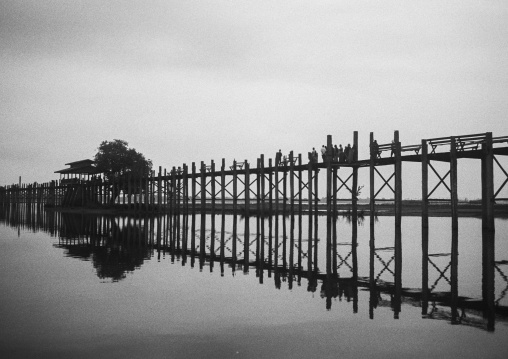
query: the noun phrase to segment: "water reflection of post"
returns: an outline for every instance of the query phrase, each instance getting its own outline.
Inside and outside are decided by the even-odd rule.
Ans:
[[[401,310],[402,283],[402,277],[401,279],[402,269],[402,260],[401,237],[401,226],[395,228],[395,274],[394,278],[395,284],[395,291],[393,299],[394,318],[399,320],[399,314]]]
[[[191,265],[192,269],[194,267],[195,259],[195,243],[196,231],[195,227],[196,217],[194,210],[191,215]]]
[[[158,216],[157,219],[157,254],[158,254],[157,258],[160,263],[161,250],[162,232],[162,220],[161,216]],[[130,225],[128,225],[127,230],[127,238],[131,239],[130,238]]]
[[[316,210],[314,213],[314,250],[313,255],[314,253],[314,260],[313,267],[315,274],[314,273],[315,282],[316,280],[315,286],[317,286],[317,282],[318,262],[318,244],[319,240],[318,235],[318,213]]]
[[[290,225],[290,229],[289,258],[289,276],[288,280],[289,284],[289,289],[291,290],[293,285],[294,265],[294,227],[295,223],[294,212],[291,212]]]
[[[215,223],[215,214],[213,210],[212,209],[211,218],[211,222],[210,243],[210,255],[209,253],[210,259],[210,272],[212,272],[215,259],[215,236],[216,232]]]
[[[176,254],[179,246],[179,242],[180,222],[180,217],[177,210],[173,216],[173,225],[171,229],[172,234],[171,236],[170,245],[171,263],[174,263]]]
[[[282,264],[284,271],[287,267],[287,225],[285,212],[283,212],[282,219],[282,260],[283,262]]]
[[[188,225],[189,217],[188,212],[183,215],[182,223],[183,221],[182,228],[182,265],[183,267],[186,263],[187,259],[188,243],[188,233],[189,229]]]
[[[233,223],[232,244],[232,272],[234,276],[236,268],[237,262],[237,214],[235,211],[233,214]]]
[[[487,331],[494,331],[495,327],[495,257],[494,255],[495,233],[487,228],[484,228],[482,232],[483,253],[482,268],[483,266],[482,281],[483,316],[487,319]]]
[[[357,227],[358,225],[358,221],[354,221],[352,227],[352,245],[351,249],[352,261],[352,281],[351,286],[352,284],[353,300],[353,312],[356,313],[358,312],[358,260],[357,256],[358,236],[358,231]],[[334,245],[336,249],[336,238]],[[338,257],[335,254],[334,258]]]
[[[451,319],[452,324],[459,324],[460,320],[458,312],[458,229],[452,229],[452,241],[451,264],[450,273],[451,279],[451,295],[450,302],[452,318]]]
[[[225,242],[225,220],[224,205],[223,208],[221,216],[221,225],[220,254],[220,266],[221,276],[224,276],[224,272]]]
[[[374,211],[370,211],[370,231],[369,250],[370,248],[369,257],[369,288],[370,292],[369,305],[369,318],[372,319],[374,318],[374,308],[377,307],[377,292],[376,283],[375,279],[374,274],[375,242],[375,236]],[[372,177],[371,178],[371,202],[373,198],[372,194],[373,190]]]
[[[280,289],[280,284],[279,263],[279,241],[278,230],[279,216],[277,213],[275,216],[275,226],[274,239],[275,237],[274,244],[274,277],[275,285],[277,289]]]

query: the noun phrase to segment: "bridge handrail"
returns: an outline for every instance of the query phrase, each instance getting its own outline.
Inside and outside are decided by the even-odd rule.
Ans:
[[[241,161],[243,162],[236,162],[232,165],[230,167],[231,170],[238,169],[243,169],[244,165],[245,167],[246,161]]]
[[[493,143],[497,143],[508,142],[508,136],[501,136],[499,137],[494,137],[493,139]]]
[[[439,143],[443,142],[444,143],[448,143],[450,142],[452,137],[454,137],[457,139],[483,139],[487,136],[486,135],[485,133],[482,133],[478,134],[465,135],[455,136],[451,136],[434,138],[424,139],[428,142]]]

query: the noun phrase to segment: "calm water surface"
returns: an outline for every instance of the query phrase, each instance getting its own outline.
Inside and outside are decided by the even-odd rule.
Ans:
[[[482,298],[482,232],[480,218],[459,218],[458,299],[457,318],[448,300],[452,284],[450,250],[452,234],[450,218],[430,218],[428,284],[432,292],[427,311],[422,314],[422,232],[419,217],[402,217],[401,289],[397,292],[394,247],[395,230],[393,217],[380,217],[374,222],[375,246],[371,247],[369,218],[356,225],[339,216],[328,236],[326,217],[276,217],[261,219],[227,215],[140,217],[98,216],[3,208],[0,217],[0,287],[2,291],[0,313],[0,357],[5,358],[154,358],[257,358],[416,357],[505,358],[508,352],[507,299],[508,277],[508,220],[496,220],[496,259],[494,296],[497,309],[495,323],[489,322],[478,303]]]

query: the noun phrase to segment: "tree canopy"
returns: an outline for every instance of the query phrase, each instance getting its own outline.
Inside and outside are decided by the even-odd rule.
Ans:
[[[151,160],[145,158],[144,155],[132,148],[128,148],[128,143],[125,141],[116,139],[112,141],[103,141],[98,148],[98,151],[94,158],[96,168],[105,175],[106,179],[119,178],[125,178],[130,174],[133,178],[145,176],[152,170],[152,164]]]

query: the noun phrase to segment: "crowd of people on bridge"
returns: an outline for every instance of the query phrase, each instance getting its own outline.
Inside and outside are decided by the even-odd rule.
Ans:
[[[356,147],[349,144],[344,147],[340,143],[338,148],[336,144],[330,147],[323,145],[320,150],[322,161],[326,162],[328,158],[333,162],[338,163],[352,163],[355,161]],[[316,163],[320,161],[319,160],[318,153],[314,147],[309,155],[309,160]]]

